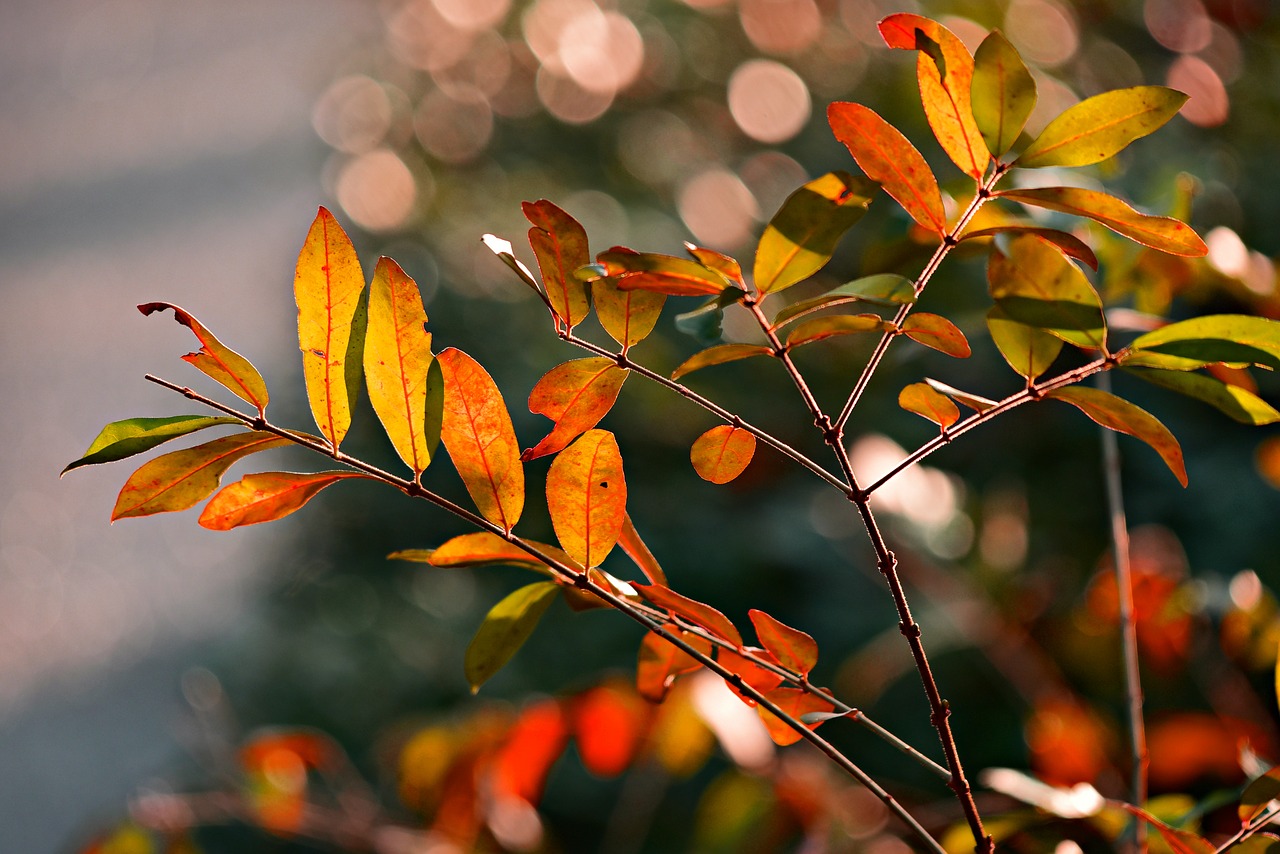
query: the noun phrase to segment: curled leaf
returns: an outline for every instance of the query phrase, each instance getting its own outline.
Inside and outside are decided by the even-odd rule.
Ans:
[[[482,235],[481,239],[485,246],[489,249],[527,285],[537,294],[545,300],[547,297],[528,267],[514,257],[512,242],[492,234],[487,233]]]
[[[201,345],[200,351],[183,355],[182,359],[198,369],[256,408],[261,415],[268,402],[268,392],[263,378],[254,366],[242,356],[224,345],[192,315],[178,306],[164,302],[153,302],[137,305],[139,311],[145,316],[168,309],[174,311],[175,321],[193,331]]]
[[[917,342],[955,358],[968,358],[971,354],[971,349],[963,333],[950,321],[939,315],[928,313],[914,313],[902,323],[901,333]]]
[[[1207,253],[1207,245],[1190,226],[1175,218],[1142,214],[1120,199],[1102,192],[1074,187],[1048,187],[1042,188],[1001,191],[1000,197],[1035,206],[1089,218],[1140,244],[1178,256],[1201,257]],[[1097,270],[1096,259],[1091,265]]]
[[[300,509],[323,489],[343,479],[370,477],[360,472],[340,471],[315,473],[272,472],[246,475],[241,480],[221,489],[205,507],[198,521],[201,526],[213,530],[225,531],[240,526],[269,522],[285,517]]]
[[[83,466],[112,462],[142,453],[172,439],[214,426],[225,424],[238,424],[240,420],[229,417],[212,417],[189,415],[171,417],[128,419],[111,423],[105,426],[81,457],[66,466],[61,474]]]
[[[595,426],[614,404],[628,373],[613,360],[602,357],[590,357],[561,364],[544,375],[533,388],[529,400],[529,411],[548,417],[556,423],[553,430],[534,447],[524,452],[520,459],[527,461],[560,451],[579,435]]]
[[[938,425],[944,431],[958,421],[960,416],[958,408],[950,398],[934,389],[926,383],[914,383],[905,387],[899,394],[898,402],[903,409],[923,417]]]
[[[960,390],[939,381],[927,377],[924,382],[935,390],[979,413],[983,412],[997,405],[996,401]]]
[[[672,373],[672,379],[676,380],[694,371],[708,366],[726,363],[761,355],[772,355],[772,350],[766,346],[734,343],[715,346],[699,352],[692,356],[676,368]]]
[[[586,232],[574,218],[550,201],[522,202],[523,213],[532,224],[528,236],[540,269],[546,294],[556,315],[570,327],[577,325],[588,313],[590,308],[584,283],[576,274],[577,269],[591,262]]]
[[[474,692],[500,670],[514,655],[529,637],[558,592],[560,587],[554,582],[542,581],[525,586],[508,595],[490,610],[467,648],[464,659],[465,675]]]
[[[666,586],[667,582],[665,574],[655,557],[641,538],[630,516],[626,513],[618,540],[618,544],[644,574],[652,584]]]
[[[547,474],[546,493],[552,524],[562,547],[575,560],[587,567],[598,566],[617,543],[625,517],[627,492],[621,457],[615,437],[607,431],[594,429],[586,432],[555,458]]]
[[[1025,168],[1037,168],[1053,166],[1082,166],[1100,162],[1113,156],[1134,141],[1151,133],[1163,125],[1177,113],[1188,98],[1186,94],[1161,86],[1139,86],[1106,92],[1089,98],[1069,108],[1051,122],[1017,159],[1014,165]]]
[[[684,246],[689,255],[704,266],[721,274],[736,286],[741,288],[745,287],[741,267],[738,261],[732,257],[711,249],[685,241]]]
[[[779,707],[782,712],[801,722],[810,730],[816,729],[824,720],[821,714],[834,711],[834,705],[823,698],[800,688],[781,687],[766,693],[766,697]],[[794,744],[802,738],[801,734],[789,724],[768,711],[762,706],[758,706],[757,711],[765,725],[771,738],[780,746]],[[808,716],[812,722],[803,721]]]
[[[746,468],[753,457],[756,446],[756,437],[748,431],[725,424],[710,429],[694,442],[691,451],[691,459],[694,469],[701,478],[716,484],[728,483],[738,477]]]
[[[1048,392],[1046,396],[1072,404],[1097,423],[1106,428],[1131,435],[1145,442],[1158,453],[1183,486],[1187,486],[1187,476],[1181,448],[1175,437],[1161,422],[1141,408],[1109,393],[1100,390],[1077,386],[1072,386]]]

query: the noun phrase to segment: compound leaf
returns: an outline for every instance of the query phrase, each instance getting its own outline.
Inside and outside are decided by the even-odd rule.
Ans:
[[[561,545],[572,558],[587,567],[598,566],[617,542],[625,518],[627,493],[620,452],[615,437],[608,431],[593,429],[586,432],[555,458],[547,474],[546,493],[552,524]]]
[[[174,311],[175,321],[193,331],[202,346],[199,351],[185,355],[181,358],[198,369],[256,408],[262,415],[268,402],[268,392],[262,376],[250,362],[238,353],[224,345],[192,315],[178,306],[164,302],[153,302],[137,305],[138,310],[145,316],[168,309]]]
[[[110,423],[103,428],[81,457],[66,466],[61,475],[82,466],[112,462],[142,453],[170,440],[216,425],[241,423],[238,419],[226,416],[214,417],[190,415],[168,417],[128,419]]]
[[[246,475],[239,481],[221,489],[205,507],[198,521],[201,526],[213,530],[225,531],[236,527],[273,521],[296,512],[323,489],[341,480],[353,478],[369,478],[361,472],[338,471],[315,473],[271,472]]]
[[[1183,486],[1187,486],[1187,476],[1181,448],[1175,437],[1161,422],[1141,408],[1109,393],[1096,389],[1076,386],[1049,391],[1046,396],[1072,404],[1101,426],[1136,437],[1151,446],[1161,457]]]
[[[1113,156],[1134,141],[1151,133],[1163,125],[1177,113],[1188,98],[1186,94],[1161,86],[1141,86],[1105,92],[1089,98],[1069,108],[1049,123],[1013,164],[1027,169],[1054,166],[1082,166],[1100,162]]]
[[[1175,218],[1142,214],[1120,199],[1102,192],[1074,187],[1049,187],[1043,188],[1001,191],[999,195],[1004,198],[1043,208],[1087,217],[1140,244],[1175,255],[1190,257],[1204,256],[1207,252],[1207,245],[1190,226]],[[1091,266],[1097,268],[1096,259]]]
[[[703,479],[716,484],[725,484],[737,478],[751,462],[756,446],[756,436],[743,429],[724,424],[712,428],[696,439],[691,448],[691,461],[696,472]]]
[[[466,650],[464,660],[464,672],[473,692],[494,675],[511,659],[532,633],[541,618],[559,591],[559,585],[551,581],[541,581],[523,587],[506,596],[490,610]]]
[[[520,458],[525,461],[559,452],[578,436],[596,425],[615,403],[628,372],[611,359],[603,357],[592,357],[563,363],[545,374],[534,387],[529,398],[529,411],[551,418],[556,423],[551,432],[534,447],[525,451]]]

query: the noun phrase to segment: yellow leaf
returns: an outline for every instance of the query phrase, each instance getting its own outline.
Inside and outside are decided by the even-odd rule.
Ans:
[[[615,437],[607,431],[595,429],[586,432],[554,460],[547,475],[546,492],[552,524],[561,545],[572,558],[587,567],[598,566],[616,543],[620,535],[625,514],[627,492],[621,457]]]
[[[186,355],[181,358],[212,378],[263,413],[268,402],[268,392],[261,375],[251,363],[238,353],[224,345],[190,313],[175,305],[163,302],[140,304],[137,309],[145,316],[168,309],[173,310],[176,322],[190,329],[201,343],[201,350]]]

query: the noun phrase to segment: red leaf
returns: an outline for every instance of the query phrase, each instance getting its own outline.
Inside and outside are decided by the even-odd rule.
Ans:
[[[653,604],[665,609],[709,631],[713,634],[740,647],[742,643],[741,635],[727,617],[713,607],[686,597],[662,586],[636,584],[636,589]]]
[[[916,313],[905,319],[900,331],[912,340],[956,358],[968,358],[971,354],[971,348],[962,332],[950,321],[939,315],[927,313]]]
[[[568,728],[558,701],[544,700],[524,708],[494,758],[489,782],[495,795],[519,798],[530,804],[538,804],[551,768],[562,754],[568,738]]]
[[[736,675],[747,685],[762,693],[766,694],[779,686],[784,679],[781,675],[757,662],[754,657],[759,657],[776,664],[772,656],[765,650],[753,647],[744,647],[742,652],[752,654],[746,655],[730,650],[722,648],[717,651],[717,661],[732,673]],[[732,680],[725,680],[728,687],[746,704],[753,707],[757,705],[757,701],[741,692]]]
[[[807,675],[816,664],[818,657],[818,646],[812,637],[805,632],[792,628],[777,620],[763,611],[752,609],[748,613],[761,643],[782,665],[801,675]]]
[[[924,382],[907,385],[900,393],[898,402],[903,409],[923,417],[938,425],[944,431],[959,420],[959,410],[953,401]]]
[[[766,697],[779,707],[781,711],[798,720],[803,716],[814,712],[823,713],[834,711],[834,704],[800,688],[780,687],[767,693]],[[757,711],[774,742],[781,746],[793,744],[801,739],[800,733],[762,706],[757,706]],[[808,729],[814,730],[825,721],[818,721],[806,725]]]
[[[647,633],[641,643],[637,664],[636,685],[638,693],[650,702],[661,703],[678,676],[695,670],[702,665],[683,650],[656,634]],[[712,649],[711,641],[699,635],[682,630],[674,622],[666,625],[668,631],[681,638],[691,646],[709,657]]]
[[[590,773],[603,778],[616,777],[631,765],[642,743],[650,722],[652,711],[633,691],[614,684],[604,684],[588,690],[573,700],[570,714],[579,754],[584,766]]]
[[[529,411],[548,417],[556,422],[553,430],[534,447],[525,451],[520,458],[525,461],[561,451],[578,436],[595,426],[614,404],[628,375],[614,360],[602,357],[594,357],[567,362],[554,368],[541,378],[530,393]]]
[[[652,584],[660,586],[667,586],[667,580],[664,572],[652,553],[641,538],[629,514],[624,516],[622,529],[619,536],[618,544],[644,574]]]
[[[198,521],[201,526],[213,530],[225,531],[240,526],[270,522],[291,514],[298,510],[320,491],[340,480],[352,478],[367,478],[371,476],[358,472],[339,472],[305,473],[276,472],[247,475],[239,481],[224,488],[206,505]]]

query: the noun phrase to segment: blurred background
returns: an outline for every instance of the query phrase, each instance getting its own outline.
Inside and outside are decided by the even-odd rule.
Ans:
[[[209,787],[208,745],[267,724],[316,727],[336,738],[396,813],[394,756],[415,727],[498,702],[581,690],[602,672],[629,676],[639,636],[623,619],[556,608],[522,654],[473,701],[461,673],[462,652],[485,609],[524,579],[511,569],[449,574],[383,560],[391,549],[434,546],[463,528],[363,483],[332,491],[284,523],[224,535],[203,531],[188,514],[106,523],[128,463],[54,479],[108,420],[197,411],[140,378],[148,371],[184,383],[199,379],[175,358],[192,348],[187,330],[135,312],[139,301],[177,302],[263,369],[277,420],[308,427],[293,327],[292,264],[317,204],[328,204],[351,231],[368,270],[379,253],[394,256],[422,288],[437,349],[458,345],[484,362],[505,391],[523,445],[534,443],[548,423],[524,411],[523,396],[544,370],[578,354],[555,342],[540,306],[477,239],[487,231],[510,239],[530,265],[519,201],[548,197],[582,221],[597,252],[615,244],[676,254],[686,238],[750,261],[754,238],[786,195],[811,176],[855,166],[825,126],[825,103],[841,98],[871,105],[904,130],[936,168],[950,197],[963,198],[964,184],[929,137],[915,90],[913,56],[884,49],[874,23],[894,11],[936,16],[972,48],[999,26],[1035,70],[1040,99],[1030,132],[1079,99],[1109,89],[1160,82],[1192,94],[1181,118],[1102,168],[1036,179],[1102,182],[1152,213],[1186,212],[1211,248],[1204,262],[1168,258],[1089,231],[1104,263],[1099,283],[1117,303],[1159,313],[1246,312],[1278,317],[1275,152],[1280,17],[1265,0],[937,0],[455,0],[161,3],[156,0],[17,0],[0,39],[1,150],[3,382],[0,562],[0,849],[71,851],[114,824],[136,791]],[[1073,413],[1033,406],[935,456],[882,501],[971,766],[1010,765],[1120,793],[1124,754],[1113,627],[1114,590],[1096,577],[1107,545],[1096,428]],[[1170,763],[1156,790],[1204,792],[1236,782],[1239,735],[1263,752],[1275,744],[1275,699],[1266,693],[1277,633],[1271,588],[1280,583],[1274,430],[1246,430],[1202,406],[1120,380],[1118,390],[1165,419],[1186,448],[1192,487],[1183,492],[1149,449],[1123,440],[1125,490],[1151,617],[1144,649],[1152,721],[1197,755]],[[688,443],[712,424],[703,413],[633,379],[604,426],[617,431],[631,472],[631,515],[679,590],[715,603],[738,622],[754,606],[813,633],[824,652],[816,680],[889,719],[916,744],[935,743],[880,580],[842,500],[764,451],[732,487],[711,487],[689,470]],[[899,347],[850,426],[856,462],[872,472],[930,436],[931,427],[896,408],[897,389],[926,375],[995,398],[1020,384],[982,337],[986,302],[981,257],[959,253],[928,297],[970,335],[976,354],[964,364]],[[750,363],[713,368],[689,383],[818,454],[785,377]],[[916,273],[930,251],[882,198],[810,290],[876,271]],[[609,829],[567,809],[586,798],[604,814],[619,791],[557,766],[543,811],[565,850],[594,850]],[[839,404],[867,350],[855,341],[800,354],[822,400]],[[635,356],[666,372],[704,344],[666,320]],[[867,767],[913,792],[927,781],[875,744],[843,733]],[[388,466],[394,458],[365,404],[346,449]],[[679,823],[653,832],[653,850],[685,850]],[[446,464],[433,467],[427,483],[450,496],[462,494]],[[728,312],[722,340],[750,340],[750,323]],[[247,850],[245,837],[201,839],[210,850]],[[529,535],[550,537],[544,510],[529,508]],[[684,789],[691,805],[727,760]]]

